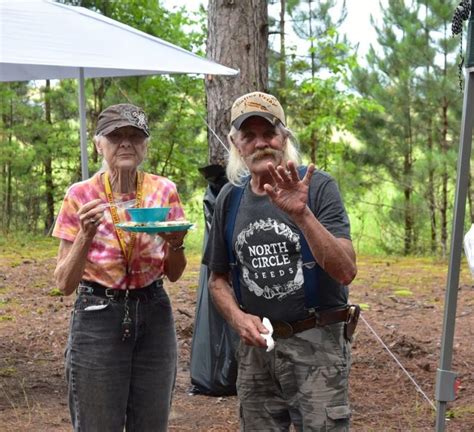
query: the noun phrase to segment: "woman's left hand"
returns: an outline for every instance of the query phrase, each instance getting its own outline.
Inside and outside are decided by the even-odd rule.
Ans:
[[[166,232],[158,233],[158,237],[159,236],[166,241],[170,248],[177,248],[183,245],[184,239],[187,233],[187,231],[175,231],[171,232]]]

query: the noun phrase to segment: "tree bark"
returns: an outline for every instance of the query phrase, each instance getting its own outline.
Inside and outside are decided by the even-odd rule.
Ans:
[[[45,158],[43,163],[45,174],[45,195],[46,205],[45,226],[45,233],[47,233],[54,223],[54,187],[51,152]],[[45,97],[45,119],[46,123],[52,126],[50,93],[51,89],[50,84],[50,80],[46,80]]]
[[[279,84],[280,89],[279,100],[283,107],[286,103],[284,94],[284,90],[286,86],[286,58],[285,35],[285,24],[286,4],[286,0],[280,0],[280,23],[279,27],[280,37],[280,63],[279,67],[280,71]]]
[[[440,207],[441,218],[440,225],[441,233],[440,237],[442,253],[443,258],[447,256],[447,245],[448,235],[447,230],[448,214],[447,216],[448,208],[448,183],[449,177],[448,172],[447,161],[446,163],[448,148],[448,128],[449,124],[448,117],[448,102],[447,98],[443,98],[442,111],[442,126],[443,124],[441,135],[441,150],[443,157],[441,180],[442,186],[441,209]]]
[[[232,68],[239,69],[240,73],[236,76],[207,76],[205,83],[206,87],[209,154],[209,163],[214,164],[224,165],[228,154],[222,144],[228,147],[226,137],[230,127],[230,109],[234,100],[243,94],[254,91],[267,91],[268,79],[268,61],[267,57],[268,41],[268,13],[266,0],[210,0],[208,7],[208,25],[207,58]]]
[[[435,186],[435,170],[433,167],[433,163],[430,155],[430,164],[428,178],[428,186],[427,193],[429,209],[430,218],[431,238],[430,248],[432,253],[435,254],[437,249],[437,235],[436,228],[437,230],[436,211]],[[431,118],[428,122],[428,127],[427,131],[428,135],[428,139],[427,146],[431,156],[433,152],[432,125]]]

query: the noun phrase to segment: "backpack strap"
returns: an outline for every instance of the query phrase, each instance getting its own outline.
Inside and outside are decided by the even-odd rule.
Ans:
[[[231,267],[232,279],[232,284],[238,304],[242,306],[242,299],[240,285],[240,273],[237,260],[233,251],[232,240],[237,215],[243,193],[248,181],[241,187],[233,186],[230,196],[228,208],[228,214],[226,222],[225,234],[225,238],[229,262]],[[308,244],[303,234],[298,230],[300,238],[301,250],[303,261],[304,288],[305,298],[305,308],[313,312],[318,306],[319,276],[320,268],[313,256]],[[298,169],[298,173],[301,179],[306,175],[307,167],[301,165]]]
[[[301,252],[303,260],[304,289],[305,297],[305,308],[310,311],[314,311],[314,309],[318,308],[318,299],[320,298],[318,294],[319,288],[319,277],[320,267],[317,263],[302,232],[298,230],[300,238]],[[307,166],[298,166],[298,173],[301,180],[306,174],[307,170]],[[309,198],[309,189],[308,191],[308,200]]]
[[[233,186],[230,195],[228,215],[226,220],[225,237],[229,262],[231,267],[232,279],[232,284],[237,301],[239,305],[242,305],[242,301],[240,285],[239,270],[237,260],[233,251],[232,240],[236,219],[238,211],[245,187],[248,182],[246,182],[242,187]]]

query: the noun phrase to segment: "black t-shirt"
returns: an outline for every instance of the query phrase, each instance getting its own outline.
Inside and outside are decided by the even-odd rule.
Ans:
[[[239,264],[242,305],[247,312],[274,320],[294,321],[305,318],[308,314],[304,306],[304,291],[303,260],[301,254],[300,232],[289,216],[271,203],[267,195],[255,195],[248,184],[244,191],[236,219],[232,241],[234,253]],[[351,239],[349,221],[336,184],[329,175],[321,171],[315,171],[311,181],[309,193],[309,207],[323,226],[336,237]],[[203,259],[203,263],[212,271],[224,273],[231,271],[225,240],[225,229],[228,217],[228,206],[232,185],[226,184],[217,198],[212,225]],[[320,305],[322,309],[343,305],[347,303],[347,288],[333,279],[324,271],[320,269],[319,280]]]

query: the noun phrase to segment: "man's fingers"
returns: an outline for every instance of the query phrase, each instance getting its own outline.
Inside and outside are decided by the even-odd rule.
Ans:
[[[307,185],[309,185],[311,181],[311,179],[315,171],[315,165],[311,163],[308,167],[305,175],[303,179],[303,182]]]
[[[273,198],[276,194],[275,188],[269,184],[265,184],[264,187],[264,189],[266,192],[270,197],[271,198]]]
[[[277,171],[280,177],[282,182],[288,182],[292,180],[293,179],[290,171],[286,169],[282,166],[281,165],[277,167]]]
[[[290,177],[293,182],[297,182],[300,181],[296,165],[292,161],[288,161],[287,163],[288,173]]]

